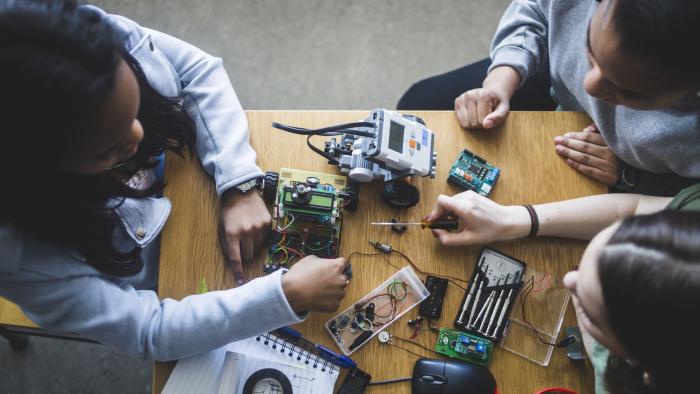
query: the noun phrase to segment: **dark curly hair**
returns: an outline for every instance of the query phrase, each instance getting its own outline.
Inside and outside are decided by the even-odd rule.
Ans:
[[[103,273],[118,276],[130,276],[140,271],[143,265],[138,247],[129,253],[118,253],[112,242],[113,233],[119,221],[114,212],[114,201],[121,202],[125,198],[143,198],[163,189],[163,184],[159,181],[147,190],[136,190],[125,185],[122,179],[153,165],[152,158],[166,149],[181,154],[195,144],[195,126],[177,97],[163,97],[149,85],[139,65],[125,49],[125,37],[114,26],[95,12],[69,0],[0,0],[0,73],[5,77],[0,92],[0,141],[0,181],[4,185],[0,197],[0,222],[10,223],[28,235],[82,253],[90,264]],[[116,68],[123,58],[138,78],[141,102],[137,117],[143,126],[144,136],[136,154],[119,178],[112,173],[86,176],[70,174],[61,169],[61,162],[73,153],[77,144],[92,129],[98,109],[114,89]]]

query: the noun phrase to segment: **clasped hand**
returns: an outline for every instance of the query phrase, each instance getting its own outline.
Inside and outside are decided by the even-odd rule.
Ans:
[[[570,132],[555,138],[555,149],[558,154],[565,158],[568,165],[585,175],[611,186],[617,183],[620,178],[620,172],[621,162],[617,157],[609,148],[599,132],[595,124],[591,124],[580,132]]]

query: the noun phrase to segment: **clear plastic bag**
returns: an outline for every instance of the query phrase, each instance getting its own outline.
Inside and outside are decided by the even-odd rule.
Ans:
[[[384,330],[412,308],[428,297],[429,293],[411,267],[406,266],[372,291],[326,323],[326,329],[344,354],[349,355],[366,343],[379,332]]]

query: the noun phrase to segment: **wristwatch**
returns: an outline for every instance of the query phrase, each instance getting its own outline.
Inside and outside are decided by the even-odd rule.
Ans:
[[[633,167],[624,163],[620,172],[620,179],[613,187],[619,190],[625,191],[629,191],[635,188],[638,181],[638,175],[637,170]]]
[[[264,177],[257,177],[242,183],[233,187],[236,190],[242,194],[245,194],[252,190],[258,190],[258,191],[262,190]]]

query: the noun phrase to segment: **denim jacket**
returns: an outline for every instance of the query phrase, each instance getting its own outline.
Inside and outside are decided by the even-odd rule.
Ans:
[[[158,360],[172,360],[211,350],[236,340],[301,321],[288,303],[282,289],[280,272],[257,279],[237,288],[188,296],[181,300],[160,299],[152,289],[157,272],[158,259],[153,241],[157,238],[170,213],[170,202],[165,198],[128,199],[116,210],[123,224],[115,234],[115,247],[130,250],[135,244],[143,248],[144,270],[133,277],[119,278],[103,274],[85,263],[81,254],[27,237],[10,224],[0,224],[0,295],[19,305],[27,316],[41,327],[55,331],[77,333],[127,353]],[[150,85],[165,96],[183,96],[185,108],[196,124],[197,134],[196,149],[206,172],[214,178],[218,196],[231,187],[263,174],[255,163],[256,156],[249,144],[247,120],[220,59],[209,55],[195,47],[163,33],[142,27],[127,18],[107,14],[95,7],[87,6],[126,34],[126,48],[142,67]]]

